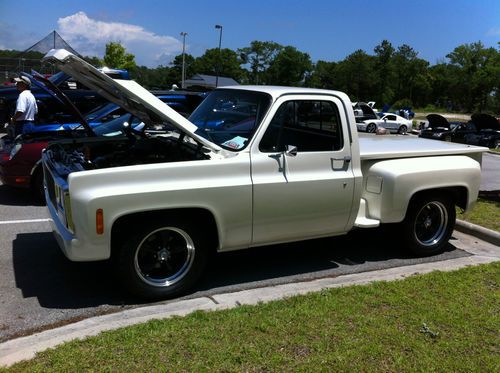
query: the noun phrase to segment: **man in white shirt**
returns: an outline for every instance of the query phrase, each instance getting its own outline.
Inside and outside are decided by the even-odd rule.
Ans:
[[[14,79],[17,88],[20,92],[19,96],[17,100],[15,113],[11,120],[11,125],[13,126],[11,134],[15,137],[23,132],[24,124],[33,122],[38,111],[36,101],[30,89],[31,87],[31,82],[29,78],[24,76],[22,76]]]

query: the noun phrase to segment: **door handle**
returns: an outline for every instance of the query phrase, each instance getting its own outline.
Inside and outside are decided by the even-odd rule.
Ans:
[[[347,171],[349,167],[349,163],[350,163],[352,159],[351,156],[345,156],[342,158],[331,158],[331,167],[333,171]],[[335,162],[342,162],[341,165]]]
[[[342,158],[331,158],[332,161],[342,161],[346,163],[350,163],[352,159],[352,157],[350,156],[345,156]]]

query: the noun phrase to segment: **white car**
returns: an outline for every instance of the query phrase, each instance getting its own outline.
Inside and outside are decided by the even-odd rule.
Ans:
[[[384,128],[391,132],[395,132],[401,134],[406,134],[408,130],[412,125],[412,121],[395,114],[385,114],[381,119],[375,120],[366,120],[361,123],[357,123],[357,127],[358,131],[365,131],[371,133],[376,132],[377,128],[380,127]]]

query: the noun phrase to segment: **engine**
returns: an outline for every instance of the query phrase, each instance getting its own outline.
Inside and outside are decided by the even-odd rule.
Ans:
[[[134,138],[104,139],[100,138],[51,143],[46,151],[47,156],[59,176],[66,176],[72,172],[97,169],[144,164],[210,159],[207,151],[201,147],[177,137],[153,137],[149,138]]]

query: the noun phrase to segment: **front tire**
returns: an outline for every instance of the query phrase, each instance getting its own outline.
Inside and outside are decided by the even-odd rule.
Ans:
[[[143,298],[152,299],[161,299],[173,297],[185,292],[196,282],[203,272],[208,258],[208,250],[203,235],[190,221],[180,219],[164,219],[156,224],[144,225],[136,230],[126,238],[119,253],[118,268],[118,273],[131,292]]]
[[[407,126],[405,125],[401,125],[403,126],[400,126],[398,130],[398,134],[405,135],[407,134]]]
[[[430,193],[418,196],[411,201],[405,218],[401,225],[402,230],[403,240],[410,251],[417,255],[422,256],[434,255],[443,251],[453,231],[455,223],[456,215],[455,207],[452,199],[448,196],[442,193]]]

